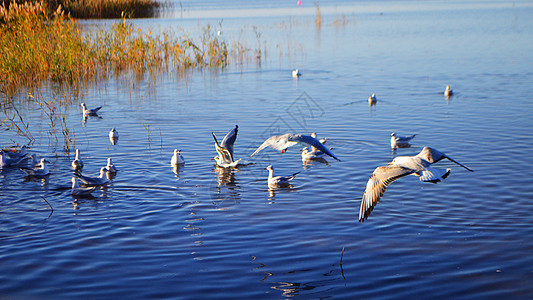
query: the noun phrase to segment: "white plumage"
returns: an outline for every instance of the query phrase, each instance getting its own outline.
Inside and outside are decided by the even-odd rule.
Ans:
[[[400,178],[412,174],[420,177],[420,181],[436,183],[446,178],[450,173],[451,169],[441,169],[430,167],[433,164],[445,158],[461,166],[469,171],[474,171],[447,156],[443,153],[429,147],[424,147],[421,152],[414,156],[399,156],[393,159],[393,161],[387,165],[376,168],[367,183],[365,191],[361,201],[359,216],[359,222],[366,220],[373,209],[377,204],[384,193],[388,185]]]

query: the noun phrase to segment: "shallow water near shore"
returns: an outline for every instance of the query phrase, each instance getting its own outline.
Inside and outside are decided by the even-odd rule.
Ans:
[[[133,21],[144,28],[191,27],[223,21],[222,34],[230,39],[239,36],[243,24],[256,25],[269,50],[261,65],[251,62],[219,72],[197,71],[177,79],[176,73],[136,82],[114,79],[85,88],[64,109],[67,122],[75,134],[75,148],[81,149],[85,175],[95,175],[111,156],[119,171],[107,189],[94,191],[93,198],[74,199],[69,192],[73,154],[66,154],[49,133],[49,121],[34,102],[17,100],[19,110],[29,123],[35,142],[29,151],[52,161],[52,174],[45,180],[29,180],[15,167],[0,171],[0,295],[17,298],[276,298],[329,298],[370,297],[391,298],[441,298],[501,297],[523,299],[533,296],[533,259],[530,254],[533,244],[533,187],[530,183],[533,118],[533,43],[533,4],[527,1],[510,4],[498,2],[416,2],[341,2],[338,7],[321,3],[322,27],[315,26],[315,6],[304,1],[301,13],[292,4],[284,14],[272,4],[261,7],[237,3],[228,9],[272,10],[260,17],[241,15],[226,19],[215,2],[182,2],[189,18],[178,11],[160,18]],[[359,206],[367,181],[375,167],[389,163],[395,155],[413,155],[430,145],[475,170],[474,174],[443,160],[438,166],[453,168],[450,177],[438,184],[424,184],[412,175],[392,183],[366,222],[357,223]],[[269,135],[288,132],[325,135],[332,152],[342,160],[302,164],[300,148],[291,147],[286,154],[267,148],[252,158],[248,157]],[[216,169],[211,158],[216,155],[211,131],[220,139],[237,124],[239,128],[234,155],[247,164],[231,172]],[[281,176],[299,172],[291,189],[268,191],[265,167],[271,163]],[[409,148],[390,151],[390,133],[418,134]],[[169,166],[174,148],[181,149],[186,162],[178,171]],[[92,107],[104,105],[98,117],[82,118],[79,102]],[[4,130],[0,134],[3,147],[28,140]],[[117,145],[110,144],[107,134],[115,126],[120,136]],[[448,100],[442,92],[449,83],[456,93]],[[370,107],[366,99],[376,92],[378,103]],[[292,68],[300,68],[301,78],[291,77]],[[339,26],[343,7],[347,21]],[[222,15],[201,15],[209,9]]]

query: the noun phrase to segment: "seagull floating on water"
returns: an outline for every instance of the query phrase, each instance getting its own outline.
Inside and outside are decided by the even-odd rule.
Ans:
[[[373,93],[368,99],[369,105],[371,106],[377,103],[377,99],[375,93]]]
[[[119,137],[118,130],[117,132],[116,128],[112,128],[109,133],[109,138],[112,139],[118,139]]]
[[[181,154],[181,150],[175,149],[174,148],[174,153],[171,159],[171,165],[175,166],[176,165],[184,164],[185,163],[184,159]]]
[[[241,160],[241,158],[234,162],[234,155],[233,157],[234,149],[234,144],[237,137],[238,129],[238,124],[233,129],[228,132],[220,144],[220,146],[218,142],[215,134],[213,132],[212,134],[215,141],[215,147],[218,155],[213,158],[216,162],[218,166],[225,168],[230,167],[236,167]]]
[[[447,85],[445,90],[444,93],[445,96],[449,97],[453,95],[453,90],[449,87],[451,86]]]
[[[74,174],[87,186],[102,186],[108,183],[108,178],[107,180],[106,174],[107,170],[105,166],[100,169],[100,175],[97,177],[90,177],[86,176],[76,173]]]
[[[304,144],[309,145],[339,161],[341,161],[337,157],[318,140],[315,137],[306,135],[294,134],[287,133],[283,135],[276,135],[271,137],[264,141],[262,145],[258,148],[249,156],[252,157],[263,149],[269,146],[270,147],[277,150],[281,150],[283,153],[287,151],[287,148],[297,144]]]
[[[7,156],[3,150],[1,151],[0,152],[0,169],[6,167],[17,165],[23,161],[24,159],[24,157],[14,158],[9,158],[8,155]]]
[[[288,187],[290,186],[290,181],[294,179],[296,175],[300,173],[301,172],[294,173],[293,175],[289,176],[274,176],[274,169],[272,165],[269,165],[264,169],[269,170],[268,183],[269,188],[273,188]]]
[[[420,153],[414,156],[399,156],[394,158],[392,162],[385,166],[381,166],[375,169],[367,184],[360,206],[359,217],[359,222],[365,221],[384,193],[388,185],[400,178],[410,174],[419,176],[421,182],[429,182],[436,183],[446,178],[450,173],[451,169],[432,168],[431,165],[445,158],[472,172],[472,170],[449,157],[443,153],[429,147],[424,147]]]
[[[3,149],[4,150],[2,150],[7,157],[11,159],[17,159],[22,158],[26,156],[28,152],[27,151],[27,146],[25,145],[23,145],[19,151],[11,151]]]
[[[37,168],[41,166],[40,159],[38,159],[36,154],[35,153],[31,155],[32,160],[31,163],[31,168]]]
[[[105,168],[106,168],[107,172],[116,173],[117,171],[117,170],[113,163],[111,158],[109,158],[111,157],[107,158],[107,164]]]
[[[391,132],[391,137],[390,141],[391,147],[392,149],[401,148],[406,148],[410,146],[409,143],[417,134],[416,134],[409,136],[401,136],[394,132],[392,134]]]
[[[81,161],[80,153],[79,149],[76,149],[76,153],[75,158],[72,162],[72,166],[73,170],[77,171],[81,171],[82,170],[84,165],[82,159]]]
[[[84,195],[88,195],[92,193],[97,187],[98,186],[84,187],[80,187],[75,177],[72,177],[71,180],[72,184],[71,195],[76,196]]]
[[[303,161],[310,160],[315,160],[323,158],[325,155],[325,153],[319,150],[315,147],[313,146],[312,145],[310,150],[307,146],[302,149],[302,159]],[[326,136],[318,141],[322,144],[325,144],[327,140]],[[317,137],[316,133],[314,131],[310,136],[316,139]]]
[[[40,162],[38,166],[39,167],[29,168],[21,167],[20,169],[29,176],[40,177],[46,176],[50,174],[50,171],[47,165],[47,163],[49,163],[45,158],[41,158]]]
[[[292,71],[292,76],[297,78],[298,77],[302,75],[299,71],[299,69],[296,69]]]
[[[81,105],[83,109],[83,115],[86,116],[97,116],[98,111],[103,107],[101,106],[91,109],[89,109],[87,108],[85,103],[81,103]]]

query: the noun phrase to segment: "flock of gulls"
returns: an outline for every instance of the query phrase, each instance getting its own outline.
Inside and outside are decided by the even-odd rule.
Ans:
[[[388,185],[400,178],[409,175],[417,175],[422,182],[438,183],[448,177],[451,171],[450,169],[434,168],[433,164],[446,159],[472,172],[474,171],[434,148],[425,147],[415,156],[398,156],[386,165],[377,167],[368,181],[360,204],[359,217],[359,222],[364,222],[368,217],[383,195]],[[323,160],[327,155],[338,161],[341,160],[326,147],[327,138],[318,139],[316,133],[309,135],[287,133],[282,135],[274,135],[265,140],[249,157],[252,157],[267,147],[284,152],[291,146],[299,145],[304,147],[301,151],[303,161]],[[113,179],[117,172],[111,158],[107,158],[107,165],[100,168],[99,176],[93,177],[83,175],[82,171],[84,166],[79,149],[76,149],[75,157],[71,164],[73,171],[71,194],[75,196],[89,195],[97,188],[104,187]],[[47,177],[50,173],[48,166],[50,162],[43,158],[38,159],[36,154],[28,155],[28,148],[25,144],[20,150],[12,149],[1,149],[0,154],[0,169],[11,167],[18,167],[29,177]],[[234,158],[234,147],[239,128],[236,124],[225,136],[222,141],[218,142],[216,135],[212,133],[217,154],[213,159],[219,168],[237,168],[242,160]],[[269,165],[265,169],[269,171],[268,178],[268,189],[291,188],[290,183],[299,172],[286,176],[275,176],[273,166]],[[417,135],[401,136],[393,131],[390,140],[391,149],[410,147],[410,141]],[[185,163],[181,150],[175,149],[170,161],[172,167],[179,167]],[[81,102],[84,117],[89,116],[96,116],[101,107],[89,109]],[[118,131],[114,128],[109,131],[109,138],[112,144],[116,144],[119,138]],[[31,162],[29,167],[20,165],[31,156]],[[446,97],[453,94],[448,85],[445,92]],[[299,70],[294,70],[292,76],[300,76]],[[369,100],[377,101],[373,93]]]

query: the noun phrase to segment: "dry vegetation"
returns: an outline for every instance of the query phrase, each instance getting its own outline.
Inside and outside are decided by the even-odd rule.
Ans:
[[[23,86],[35,86],[44,81],[49,81],[73,84],[79,84],[89,80],[105,78],[111,74],[118,75],[127,71],[141,77],[147,72],[154,73],[170,69],[182,70],[206,68],[213,69],[223,69],[229,65],[228,58],[248,55],[257,61],[261,60],[261,46],[258,42],[259,49],[250,49],[238,42],[227,43],[224,39],[217,35],[215,29],[209,26],[204,28],[203,35],[195,39],[185,36],[177,37],[172,31],[159,34],[143,33],[124,18],[116,22],[111,29],[85,34],[81,30],[76,21],[59,8],[50,12],[44,5],[27,3],[21,4],[12,3],[8,6],[0,6],[0,91],[10,94]],[[242,63],[242,58],[238,58],[236,63]]]

